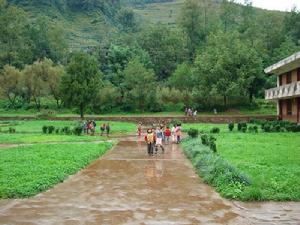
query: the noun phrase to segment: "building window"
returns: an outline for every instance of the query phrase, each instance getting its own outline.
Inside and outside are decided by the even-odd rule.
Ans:
[[[286,84],[288,84],[292,83],[292,72],[288,72],[286,76]]]
[[[292,99],[288,99],[287,101],[286,99],[287,109],[287,115],[292,115]]]
[[[300,81],[300,68],[298,68],[297,73],[297,81]]]

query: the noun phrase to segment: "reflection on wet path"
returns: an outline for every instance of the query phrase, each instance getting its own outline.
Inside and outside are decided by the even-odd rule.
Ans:
[[[142,140],[138,141],[134,138],[125,138],[111,151],[101,159],[96,161],[88,167],[55,188],[30,199],[0,202],[0,224],[108,224],[157,224],[161,225],[168,224],[263,224],[300,224],[300,203],[255,203],[247,204],[228,201],[223,199],[210,187],[202,183],[193,170],[191,164],[184,156],[177,145],[168,145],[165,154],[160,154],[150,157],[146,154],[146,147]]]

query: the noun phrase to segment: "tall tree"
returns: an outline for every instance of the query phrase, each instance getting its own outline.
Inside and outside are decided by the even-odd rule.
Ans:
[[[286,14],[285,17],[284,23],[285,27],[285,33],[286,33],[291,36],[295,43],[299,43],[300,41],[300,10],[299,12],[295,6],[291,11],[291,12]]]
[[[102,81],[102,75],[99,71],[98,66],[97,59],[94,57],[82,52],[74,54],[71,60],[66,69],[66,74],[63,75],[61,85],[61,91],[64,103],[68,106],[78,107],[82,119],[84,117],[84,113],[86,109],[93,101],[97,96],[101,87]]]
[[[125,80],[124,81],[124,85],[127,91],[126,94],[126,98],[128,102],[129,99],[130,104],[135,105],[140,110],[144,111],[146,107],[146,100],[147,96],[151,90],[152,90],[155,85],[155,75],[153,70],[145,68],[143,64],[140,63],[138,59],[133,59],[135,60],[130,61],[124,71]]]
[[[235,3],[235,0],[222,0],[221,5],[221,12],[220,14],[221,22],[223,25],[224,32],[227,32],[231,30],[235,27],[236,23],[237,9],[237,7]]]
[[[186,0],[181,10],[181,12],[179,20],[179,24],[180,26],[187,36],[187,43],[189,51],[189,54],[191,61],[194,59],[197,47],[199,46],[202,41],[204,41],[205,37],[205,24],[203,24],[203,18],[201,14],[201,10],[200,5],[198,0]]]
[[[184,43],[184,37],[180,33],[162,25],[158,25],[145,30],[144,30],[139,38],[139,43],[143,49],[144,49],[149,53],[153,67],[158,79],[163,80],[167,79],[173,72],[176,68],[177,64],[183,62],[187,54],[186,47]]]
[[[21,83],[22,75],[21,71],[20,71],[14,67],[6,65],[0,75],[0,91],[9,101],[12,107],[15,108],[15,105],[17,97],[20,96],[21,90]]]

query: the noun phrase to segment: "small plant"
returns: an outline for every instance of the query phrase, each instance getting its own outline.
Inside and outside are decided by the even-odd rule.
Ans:
[[[212,133],[216,134],[220,133],[220,129],[217,127],[215,127],[211,129],[210,133]]]
[[[68,135],[70,135],[72,133],[70,129],[70,127],[64,127],[61,129],[61,133]]]
[[[252,133],[258,133],[258,127],[256,126],[250,126],[248,129],[249,132]]]
[[[60,133],[60,129],[58,127],[55,131],[56,134],[59,134]]]
[[[209,146],[211,150],[215,153],[217,152],[216,142],[215,144],[216,141],[216,138],[214,136],[210,136],[209,139]]]
[[[9,127],[9,133],[12,133],[10,134],[16,133],[16,129],[11,127]]]
[[[209,141],[208,137],[205,133],[204,135],[201,135],[201,141],[203,145],[208,145]]]
[[[264,131],[265,132],[271,132],[271,126],[268,124],[264,124],[264,126],[262,126],[262,128]]]
[[[199,130],[191,128],[188,132],[188,135],[192,138],[197,138],[199,135]]]
[[[49,126],[48,129],[48,133],[51,134],[55,131],[55,127],[53,126]]]
[[[246,128],[245,126],[241,128],[241,131],[244,133],[248,132],[247,131],[247,126]]]
[[[79,136],[82,134],[83,130],[82,131],[82,126],[79,125],[73,128],[73,134]]]
[[[228,126],[229,130],[232,131],[233,131],[235,125],[233,124],[235,123],[229,123]]]
[[[43,133],[46,134],[47,134],[48,130],[48,126],[44,125],[42,128]]]
[[[246,131],[247,129],[247,123],[245,123],[241,122],[243,123],[238,123],[238,131],[242,131],[242,128],[245,127],[246,127]]]

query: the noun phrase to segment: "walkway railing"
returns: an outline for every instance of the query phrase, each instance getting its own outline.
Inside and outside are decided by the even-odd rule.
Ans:
[[[278,99],[291,97],[295,97],[300,96],[300,81],[281,86],[275,88],[269,89],[265,91],[265,99],[268,100],[273,100]]]

